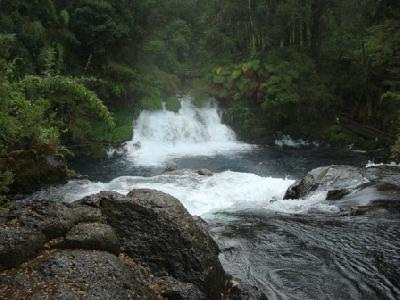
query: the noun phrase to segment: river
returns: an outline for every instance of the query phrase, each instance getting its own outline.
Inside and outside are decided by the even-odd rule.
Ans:
[[[225,268],[237,281],[254,286],[261,290],[271,299],[400,299],[400,219],[386,216],[374,217],[345,215],[339,206],[325,200],[325,195],[317,194],[305,200],[282,200],[286,190],[293,182],[315,167],[334,164],[365,166],[369,158],[360,153],[310,145],[304,147],[304,142],[278,141],[276,146],[251,145],[238,141],[234,132],[221,122],[221,117],[217,107],[212,105],[201,109],[193,107],[188,99],[182,99],[182,107],[179,113],[164,111],[151,112],[143,111],[135,123],[134,138],[122,148],[110,151],[110,158],[101,163],[79,161],[75,167],[83,174],[88,175],[88,179],[73,180],[64,185],[52,187],[36,193],[35,197],[54,198],[72,201],[102,190],[110,190],[125,193],[135,188],[151,188],[166,192],[178,198],[192,215],[199,215],[208,221],[211,232],[222,250],[220,258]],[[208,169],[213,173],[209,176],[197,174],[199,169]],[[163,172],[167,166],[175,172]],[[291,148],[281,146],[289,143]]]

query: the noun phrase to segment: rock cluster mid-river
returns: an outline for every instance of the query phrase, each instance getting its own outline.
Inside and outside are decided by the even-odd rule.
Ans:
[[[356,215],[349,213],[351,208],[363,205],[362,200],[355,198],[345,201],[327,201],[325,191],[316,192],[302,200],[283,200],[284,194],[291,184],[312,169],[320,166],[338,164],[362,167],[366,165],[368,158],[354,152],[336,150],[328,148],[290,149],[279,147],[257,146],[238,142],[233,131],[222,123],[216,107],[196,108],[187,100],[183,100],[179,113],[164,111],[142,113],[135,124],[134,139],[121,148],[110,152],[112,157],[103,163],[79,162],[76,167],[83,174],[88,175],[88,179],[71,181],[64,185],[50,188],[35,194],[35,197],[62,198],[69,202],[103,190],[127,193],[134,188],[150,188],[168,193],[179,199],[192,215],[200,215],[211,224],[211,232],[222,250],[220,258],[224,268],[242,284],[253,286],[264,292],[271,299],[398,299],[400,295],[400,218],[391,214],[376,214]],[[210,172],[199,171],[207,168]],[[170,172],[163,172],[168,167]]]

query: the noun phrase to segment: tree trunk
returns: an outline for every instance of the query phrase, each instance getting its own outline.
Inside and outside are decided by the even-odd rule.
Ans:
[[[311,42],[310,49],[311,55],[314,59],[318,66],[320,56],[321,38],[321,18],[323,14],[326,2],[326,0],[312,0],[311,5],[311,19],[312,17],[311,24]]]

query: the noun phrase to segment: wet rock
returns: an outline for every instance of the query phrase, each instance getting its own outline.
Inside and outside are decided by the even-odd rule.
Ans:
[[[346,195],[350,193],[350,191],[346,189],[341,189],[339,190],[332,190],[328,191],[327,195],[326,200],[339,200],[343,198]]]
[[[14,206],[10,211],[10,215],[14,215],[21,225],[36,231],[36,230],[41,232],[48,238],[52,238],[63,235],[71,229],[75,222],[79,221],[79,214],[75,214],[71,207],[64,203],[48,201],[33,201],[35,202]]]
[[[118,157],[122,156],[126,153],[127,149],[126,147],[127,143],[122,143],[124,144],[116,145],[108,145],[107,150],[107,154],[108,158]],[[132,144],[133,149],[139,149],[140,147],[138,148],[134,145],[136,144]]]
[[[240,300],[244,299],[249,300],[268,300],[268,299],[264,292],[263,292],[256,287],[243,283],[239,283],[231,281],[231,287],[229,290],[228,300]]]
[[[400,185],[396,185],[391,183],[383,182],[381,182],[375,185],[377,191],[384,192],[391,192],[396,193],[400,192]]]
[[[219,249],[213,239],[200,228],[180,202],[172,196],[161,192],[150,190],[134,190],[126,196],[115,193],[100,193],[102,210],[109,223],[114,229],[123,248],[125,253],[137,261],[145,264],[158,276],[171,276],[182,282],[191,283],[195,285],[211,299],[220,299],[225,283],[226,277],[218,258]]]
[[[174,278],[170,276],[166,276],[161,278],[156,278],[156,281],[160,288],[162,296],[166,297],[169,300],[208,300],[207,296],[201,291],[200,291],[198,287],[191,283],[185,283],[181,282]]]
[[[34,201],[30,203],[20,204],[15,204],[11,209],[3,210],[1,215],[0,240],[0,268],[16,267],[27,260],[39,254],[43,249],[44,243],[51,239],[63,236],[78,222],[89,222],[101,220],[101,210],[92,207],[79,205],[71,206],[63,203],[47,201]],[[112,244],[113,250],[115,253],[115,244]]]
[[[0,298],[5,299],[157,299],[158,292],[157,287],[138,266],[107,252],[79,250],[62,250],[47,253],[16,271],[11,271],[3,275],[0,280]]]
[[[294,183],[287,191],[283,199],[303,199],[313,191],[323,191],[353,189],[367,182],[367,179],[363,176],[360,168],[349,166],[330,166],[326,167],[322,167],[314,169],[307,174],[303,179]]]
[[[72,204],[68,204],[48,201],[36,201],[20,204],[15,204],[12,208],[1,210],[0,239],[0,298],[11,299],[153,299],[161,295],[160,284],[165,298],[172,299],[220,299],[226,285],[226,276],[218,258],[219,249],[207,232],[207,224],[198,217],[195,221],[178,200],[164,193],[148,190],[136,190],[125,196],[117,193],[103,192]],[[119,258],[115,257],[123,251]]]
[[[139,141],[132,144],[132,145],[134,149],[140,149],[141,147],[141,142]]]
[[[327,192],[326,200],[341,201],[334,204],[348,212],[352,215],[367,215],[397,214],[400,201],[400,167],[387,165],[378,166],[359,168],[348,166],[333,166],[317,168],[309,172],[302,180],[297,182],[290,187],[286,193],[285,199],[303,199],[311,195],[315,191],[323,191]]]
[[[26,150],[19,150],[13,151],[7,154],[7,157],[0,160],[0,169],[8,170],[15,174],[14,180],[10,187],[10,193],[15,194],[20,193],[25,194],[30,193],[38,189],[44,185],[59,183],[64,182],[69,177],[71,172],[68,168],[63,156],[56,153],[52,146],[44,144],[42,145],[36,145],[34,149]]]
[[[212,176],[213,174],[210,170],[206,169],[199,169],[201,170],[197,170],[196,173],[203,176]]]
[[[0,207],[0,225],[5,224],[8,222],[9,218],[9,209],[7,208]]]
[[[378,201],[373,201],[371,204],[366,206],[362,206],[352,207],[350,211],[350,215],[355,216],[365,215],[372,216],[386,216],[395,214],[395,215],[399,216],[400,214],[400,201],[382,200],[376,200]]]
[[[78,201],[75,203],[82,204],[97,208],[100,208],[101,202],[101,198],[96,195],[91,195],[87,196]]]
[[[96,223],[83,223],[75,226],[68,232],[65,238],[62,242],[58,244],[58,247],[65,248],[87,249],[90,250],[102,250],[117,254],[118,254],[120,246],[118,240],[114,231],[111,226],[106,224]]]
[[[204,219],[199,216],[193,216],[192,218],[198,226],[204,233],[204,234],[208,235],[209,233],[210,226],[209,225]]]
[[[168,165],[164,170],[162,173],[167,173],[176,171],[178,169],[176,165]]]
[[[51,287],[51,293],[49,296],[49,292],[45,290],[39,290],[35,291],[31,298],[31,300],[48,300],[49,298],[53,299],[74,300],[78,300],[80,299],[78,291],[74,291],[72,288],[65,284],[55,284],[55,285]]]
[[[400,186],[400,167],[398,166],[384,165],[377,165],[379,166],[375,166],[367,167],[362,169],[362,173],[369,181],[374,182],[381,182],[388,183],[393,185]]]
[[[353,191],[349,194],[344,197],[343,200],[351,201],[360,203],[365,205],[370,204],[381,201],[394,201],[392,202],[400,201],[400,186],[395,185],[390,183],[382,182],[370,182]]]
[[[73,219],[77,221],[78,222],[97,222],[102,220],[102,214],[101,209],[85,205],[76,204],[75,203],[71,209],[71,213],[73,217]]]
[[[39,231],[35,231],[30,228],[15,226],[0,226],[0,270],[17,266],[27,260],[35,256],[40,252],[45,241],[45,236]]]

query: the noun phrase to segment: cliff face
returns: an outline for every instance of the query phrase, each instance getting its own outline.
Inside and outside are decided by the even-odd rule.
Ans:
[[[72,204],[43,201],[34,201],[30,203],[18,204],[11,208],[0,211],[0,294],[0,298],[15,299],[89,299],[93,298],[112,299],[220,299],[227,289],[227,277],[218,259],[219,249],[207,232],[200,220],[193,219],[179,201],[171,196],[160,192],[148,190],[136,190],[125,196],[117,193],[103,192],[85,198]]]

